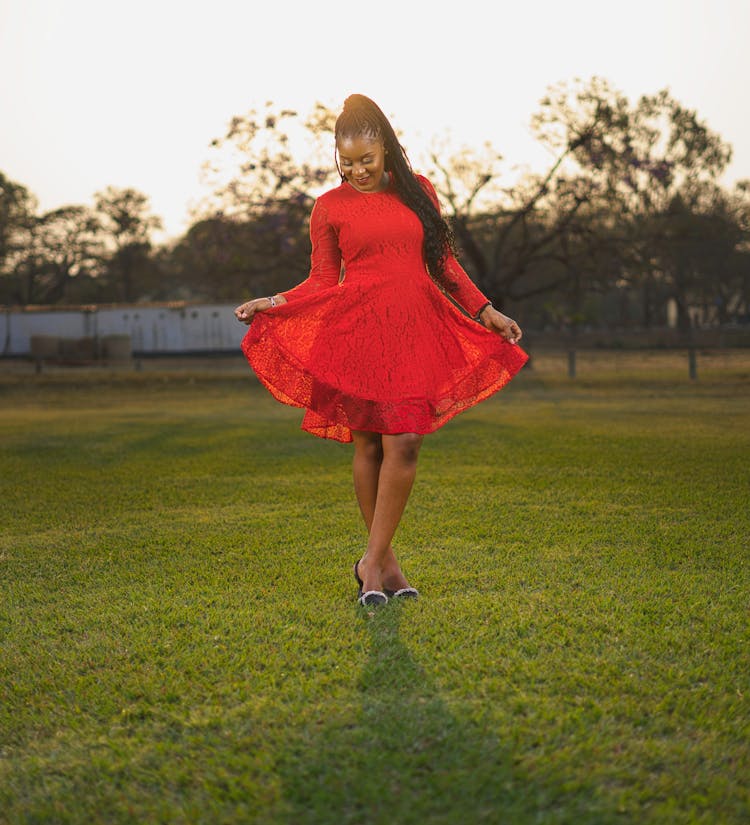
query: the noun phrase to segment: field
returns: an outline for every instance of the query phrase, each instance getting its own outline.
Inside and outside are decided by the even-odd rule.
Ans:
[[[372,823],[419,824],[529,823],[745,823],[750,821],[750,507],[750,354],[727,351],[699,356],[698,380],[690,381],[684,353],[579,355],[577,379],[567,378],[565,356],[540,353],[509,387],[425,440],[417,482],[395,545],[406,571],[421,593],[420,601],[367,612],[357,606],[351,568],[366,540],[351,490],[350,447],[321,441],[299,431],[300,412],[275,403],[240,364],[145,364],[141,370],[7,368],[0,373],[0,489],[0,823]]]

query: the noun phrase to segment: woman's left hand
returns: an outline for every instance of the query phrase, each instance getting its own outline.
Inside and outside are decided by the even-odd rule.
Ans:
[[[489,304],[479,315],[479,321],[488,329],[500,335],[512,344],[517,344],[522,338],[522,331],[516,321],[500,312]]]

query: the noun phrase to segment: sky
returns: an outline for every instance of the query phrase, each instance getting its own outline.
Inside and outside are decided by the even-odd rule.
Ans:
[[[224,135],[229,120],[269,101],[307,113],[318,100],[338,110],[347,95],[356,91],[372,97],[392,120],[413,160],[432,138],[449,136],[452,143],[479,147],[488,140],[510,163],[540,170],[550,159],[529,134],[529,121],[550,84],[600,76],[631,99],[666,88],[734,147],[734,158],[723,179],[727,186],[750,176],[750,111],[743,94],[750,72],[750,0],[553,0],[261,0],[195,2],[191,0],[0,0],[0,171],[37,196],[42,212],[69,204],[93,204],[93,194],[109,186],[136,188],[150,197],[153,211],[164,219],[167,238],[177,236],[189,226],[189,208],[208,193],[200,175],[212,140]]]

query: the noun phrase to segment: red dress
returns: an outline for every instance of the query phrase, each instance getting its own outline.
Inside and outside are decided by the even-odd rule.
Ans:
[[[287,303],[255,315],[241,346],[258,378],[280,402],[307,409],[301,428],[317,436],[350,442],[352,429],[388,434],[433,432],[454,416],[481,401],[508,383],[528,359],[526,353],[462,312],[456,302],[472,317],[487,301],[453,256],[450,260],[448,278],[456,283],[450,298],[433,282],[426,269],[422,251],[423,229],[417,215],[400,201],[393,183],[380,192],[364,193],[346,182],[318,197],[310,217],[312,249],[310,277],[284,294]],[[418,178],[437,206],[435,191],[425,178]]]

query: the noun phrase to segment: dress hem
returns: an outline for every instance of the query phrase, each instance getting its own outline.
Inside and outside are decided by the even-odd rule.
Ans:
[[[304,399],[285,391],[264,371],[257,368],[251,355],[251,348],[262,344],[258,341],[251,342],[250,330],[242,345],[242,349],[257,378],[276,400],[288,406],[306,410],[301,429],[317,437],[348,443],[352,441],[352,430],[392,435],[403,433],[429,434],[439,429],[457,415],[480,403],[506,386],[524,365],[529,357],[519,346],[509,344],[504,363],[498,363],[497,357],[489,357],[472,370],[472,391],[460,390],[461,381],[456,382],[449,392],[444,392],[445,404],[440,408],[425,398],[410,401],[386,402],[352,397],[338,388],[324,384],[304,370]],[[488,370],[496,374],[487,383],[475,379],[480,375],[487,377]]]

